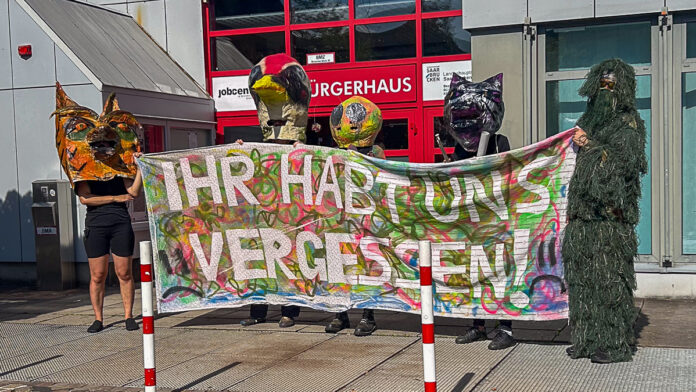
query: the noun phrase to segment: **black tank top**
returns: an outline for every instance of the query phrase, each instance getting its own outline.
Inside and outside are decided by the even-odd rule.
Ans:
[[[130,218],[127,207],[126,202],[115,202],[98,206],[87,206],[87,212],[85,222],[85,227],[101,227],[110,226],[123,223],[130,223]],[[90,189],[90,193],[96,196],[115,196],[127,193],[123,178],[117,177],[108,181],[86,181]]]

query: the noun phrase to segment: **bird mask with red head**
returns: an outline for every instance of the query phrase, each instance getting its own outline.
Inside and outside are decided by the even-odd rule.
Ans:
[[[259,121],[263,134],[264,141],[278,140],[285,141],[297,141],[304,142],[308,116],[308,109],[311,96],[310,83],[307,75],[299,63],[291,57],[283,53],[267,56],[252,68],[249,78],[249,87],[257,108]]]

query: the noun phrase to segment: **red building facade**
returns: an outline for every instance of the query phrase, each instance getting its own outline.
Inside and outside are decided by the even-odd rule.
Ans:
[[[353,95],[361,95],[375,102],[382,110],[384,122],[378,142],[384,146],[388,158],[416,162],[434,162],[442,159],[433,136],[440,128],[443,99],[453,72],[471,77],[470,34],[462,28],[461,0],[297,0],[233,1],[215,0],[207,3],[204,15],[208,88],[216,103],[217,117],[217,143],[231,142],[239,138],[250,141],[260,141],[256,112],[246,82],[251,67],[266,55],[283,52],[297,59],[308,73],[312,88],[308,129],[308,143],[333,146],[328,124],[329,113],[338,103]],[[314,123],[322,125],[319,133],[311,130]],[[451,149],[453,141],[444,137],[445,144]]]

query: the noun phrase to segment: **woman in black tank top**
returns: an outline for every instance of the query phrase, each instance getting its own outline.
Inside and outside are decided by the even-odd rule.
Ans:
[[[119,280],[125,315],[125,322],[127,330],[137,330],[138,326],[133,317],[132,312],[134,297],[134,281],[132,273],[132,258],[134,246],[134,235],[126,203],[139,195],[142,184],[141,174],[139,169],[134,180],[116,177],[109,181],[84,181],[76,183],[76,190],[81,203],[88,207],[85,221],[84,242],[90,269],[90,296],[96,319],[87,330],[92,333],[101,331],[103,327],[103,301],[110,253],[113,259],[116,274]]]

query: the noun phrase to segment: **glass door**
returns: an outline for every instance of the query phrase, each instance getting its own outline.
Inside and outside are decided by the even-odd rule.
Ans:
[[[423,133],[419,133],[416,125],[415,110],[382,110],[383,120],[382,129],[376,140],[376,144],[383,148],[387,159],[411,162],[423,162],[422,145],[421,139]]]
[[[445,152],[451,159],[456,143],[446,130],[443,120],[443,107],[424,108],[424,141],[423,146],[424,162],[431,163],[437,163],[445,161],[441,148],[437,141],[438,135]]]

